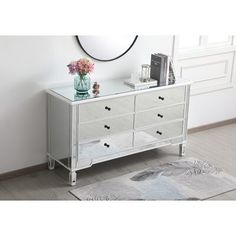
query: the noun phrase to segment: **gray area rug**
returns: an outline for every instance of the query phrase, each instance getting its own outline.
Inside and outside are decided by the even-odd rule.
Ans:
[[[186,158],[158,166],[158,167],[146,169],[142,171],[133,172],[122,176],[99,182],[78,188],[69,192],[80,200],[204,200],[232,190],[236,189],[236,178],[227,174],[221,169],[214,166],[207,162],[192,158]]]

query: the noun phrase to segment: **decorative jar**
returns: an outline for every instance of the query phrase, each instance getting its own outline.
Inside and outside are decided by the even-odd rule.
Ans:
[[[146,82],[150,81],[150,65],[148,64],[144,64],[140,66],[142,67],[141,74],[141,82]]]
[[[78,74],[74,79],[74,88],[77,92],[79,94],[84,94],[88,93],[88,89],[89,91],[91,87],[91,82],[89,74]]]

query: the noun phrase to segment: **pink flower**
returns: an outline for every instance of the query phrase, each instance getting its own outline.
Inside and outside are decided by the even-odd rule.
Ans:
[[[87,74],[93,72],[94,68],[94,63],[88,59],[84,58],[80,59],[76,61],[72,61],[69,65],[67,65],[69,69],[69,73],[73,75],[77,73],[78,74],[86,75]]]

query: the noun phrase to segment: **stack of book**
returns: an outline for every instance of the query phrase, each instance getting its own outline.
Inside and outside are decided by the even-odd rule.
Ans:
[[[170,57],[164,54],[159,53],[157,54],[152,54],[151,57],[151,68],[150,77],[153,79],[157,81],[157,85],[160,86],[162,86],[175,83],[175,78],[173,66],[173,63]]]
[[[131,78],[126,80],[125,79],[124,83],[129,86],[135,89],[146,89],[148,88],[157,86],[157,81],[153,79],[149,79],[147,82],[143,82],[139,79],[141,78]]]
[[[151,57],[151,62],[150,79],[149,79],[145,82],[142,81],[139,76],[131,76],[131,78],[126,80],[125,81],[124,83],[129,86],[136,89],[142,89],[159,86],[163,86],[173,84],[175,83],[175,76],[173,64],[171,57],[164,54],[159,53],[157,54],[152,54]]]

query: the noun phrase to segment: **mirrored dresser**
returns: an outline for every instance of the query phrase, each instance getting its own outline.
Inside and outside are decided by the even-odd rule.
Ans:
[[[177,83],[173,85],[169,85],[136,90],[124,84],[123,80],[110,80],[99,82],[100,86],[100,92],[98,96],[93,95],[91,91],[85,95],[78,95],[72,86],[61,87],[47,90],[48,112],[48,148],[47,153],[49,170],[55,169],[55,161],[69,170],[69,183],[75,186],[77,178],[76,171],[90,167],[94,164],[126,156],[132,154],[169,145],[179,145],[179,155],[184,156],[186,145],[188,113],[190,90],[190,82]]]

